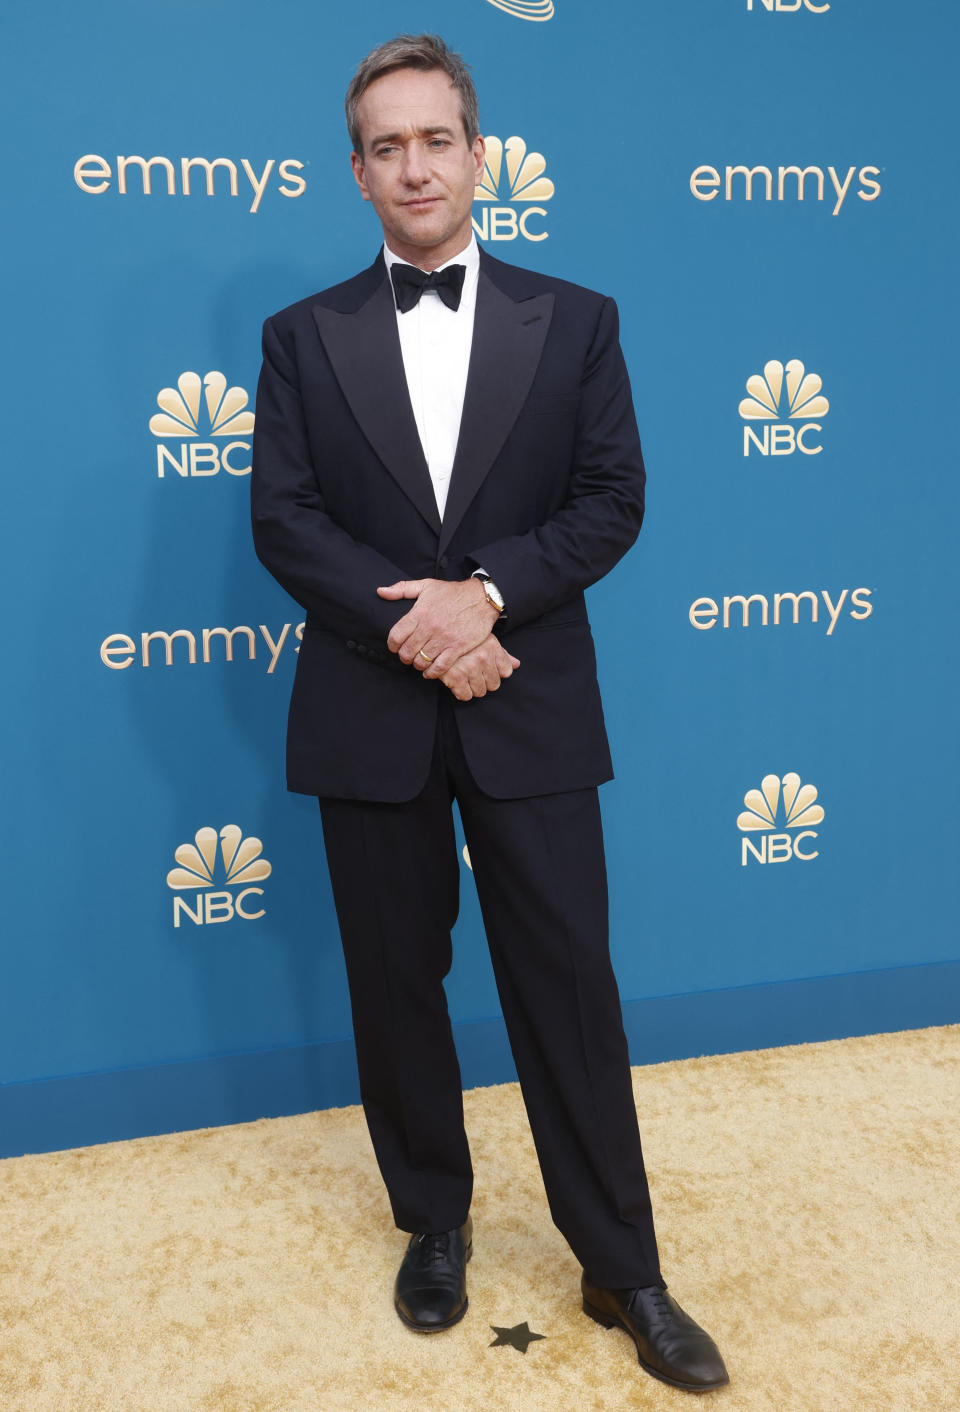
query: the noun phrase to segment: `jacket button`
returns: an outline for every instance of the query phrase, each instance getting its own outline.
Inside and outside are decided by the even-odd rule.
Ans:
[[[355,651],[357,648],[357,643],[353,640],[348,640],[346,644],[348,650]]]
[[[449,558],[446,556],[442,556],[439,561],[439,567],[444,568],[448,567],[449,562]]]

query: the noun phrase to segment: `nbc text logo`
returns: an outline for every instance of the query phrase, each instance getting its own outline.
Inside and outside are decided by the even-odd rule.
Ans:
[[[818,850],[809,846],[818,836],[812,827],[822,822],[825,810],[816,802],[818,791],[813,785],[801,785],[800,776],[790,772],[781,778],[772,774],[763,778],[760,789],[750,789],[744,797],[745,811],[738,816],[737,825],[744,835],[760,833],[757,845],[747,836],[742,838],[741,865],[747,866],[749,855],[762,864],[787,861],[793,858],[808,862],[818,856]],[[797,833],[775,832],[782,800],[782,826]]]
[[[815,3],[815,0],[759,0],[759,5],[768,12],[795,12],[804,8],[813,13],[820,14],[830,9],[830,3]],[[755,0],[747,0],[747,10],[752,11],[756,8]]]
[[[150,418],[149,428],[156,438],[178,438],[175,454],[161,440],[157,446],[157,476],[163,479],[167,465],[182,477],[207,477],[216,475],[222,468],[235,477],[250,474],[250,441],[243,439],[253,434],[254,414],[247,409],[248,395],[240,386],[228,387],[226,378],[218,371],[208,372],[203,379],[195,372],[187,371],[180,375],[176,388],[163,388],[156,397],[161,410]],[[222,439],[222,444],[180,438],[198,438],[200,433],[201,393],[203,391],[210,435]]]
[[[161,173],[159,181],[168,196],[176,196],[179,176],[180,194],[189,197],[194,169],[199,168],[203,174],[196,179],[197,187],[209,197],[216,196],[215,173],[220,168],[225,174],[220,183],[220,193],[226,188],[232,197],[239,196],[239,176],[237,164],[229,158],[184,157],[177,160],[158,155],[147,159],[139,155],[117,155],[116,160],[116,178],[118,195],[128,195],[128,168],[139,170],[139,190],[144,197],[153,195],[152,168],[157,167]],[[277,189],[279,194],[291,199],[301,196],[306,189],[306,181],[294,172],[304,170],[305,163],[294,159],[268,159],[259,173],[245,157],[239,162],[252,191],[251,213],[257,212],[274,168],[281,181]],[[86,154],[75,161],[74,180],[83,193],[97,196],[106,193],[115,176],[108,160],[97,154]]]
[[[811,166],[782,165],[775,169],[768,166],[726,165],[723,177],[719,168],[710,165],[699,165],[691,174],[689,184],[692,195],[701,202],[711,202],[719,195],[729,203],[742,197],[752,203],[755,183],[762,186],[764,200],[783,202],[791,198],[804,202],[808,180],[816,189],[816,202],[824,202],[826,186],[825,175],[829,175],[833,189],[828,199],[836,198],[831,214],[838,215],[849,193],[854,176],[858,176],[859,188],[856,195],[864,202],[874,202],[882,192],[881,184],[873,178],[880,176],[880,167],[864,166],[858,172],[856,166],[850,166],[843,175],[834,167]]]
[[[173,920],[175,928],[180,926],[181,915],[185,914],[196,925],[226,922],[236,916],[246,920],[256,920],[264,915],[264,909],[250,899],[263,897],[263,888],[251,885],[268,879],[272,870],[271,864],[261,857],[263,846],[258,837],[243,838],[240,828],[232,824],[224,827],[219,834],[211,827],[203,827],[195,834],[195,843],[180,844],[174,855],[179,866],[167,873],[167,885],[176,892],[192,889],[193,910],[185,897],[175,896],[173,900]],[[212,890],[218,868],[218,837],[222,860],[223,880],[230,889],[241,887],[241,891]]]
[[[548,238],[548,232],[531,223],[545,220],[547,213],[542,205],[532,203],[550,200],[554,194],[554,182],[543,175],[547,162],[542,154],[528,151],[524,140],[518,136],[509,137],[504,145],[498,137],[486,137],[486,162],[482,181],[475,193],[475,202],[499,202],[507,200],[521,205],[519,217],[514,206],[502,204],[482,207],[479,222],[474,216],[473,227],[478,237],[485,240],[513,240],[519,235],[537,243]]]
[[[550,20],[554,14],[554,5],[553,0],[488,0],[489,3],[515,17],[530,21],[541,22]]]
[[[812,438],[822,430],[822,424],[815,419],[827,415],[830,403],[821,393],[822,379],[816,374],[806,373],[802,362],[793,358],[785,366],[776,360],[767,361],[762,373],[747,378],[746,389],[751,395],[740,402],[738,410],[745,422],[758,421],[763,423],[759,435],[749,424],[743,427],[743,455],[749,457],[751,445],[763,455],[784,456],[798,450],[807,455],[819,454],[824,448]]]

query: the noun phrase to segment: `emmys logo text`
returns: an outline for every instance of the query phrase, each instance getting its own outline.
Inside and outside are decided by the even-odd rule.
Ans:
[[[855,193],[864,203],[878,199],[882,189],[879,182],[880,168],[875,166],[849,167],[844,174],[832,166],[824,169],[818,166],[799,167],[794,165],[780,166],[775,169],[765,166],[728,165],[723,170],[711,165],[700,165],[691,173],[689,184],[692,195],[700,202],[711,202],[719,196],[726,201],[753,200],[755,185],[762,194],[759,199],[769,202],[804,201],[808,192],[813,191],[815,200],[822,203],[825,198],[834,202],[832,215],[838,215],[851,191],[852,183],[856,175],[859,188]],[[831,190],[827,189],[827,175]]]
[[[118,195],[137,194],[147,196],[163,193],[169,196],[200,194],[210,197],[227,193],[233,198],[239,197],[240,183],[238,165],[230,159],[221,156],[211,160],[201,157],[171,159],[164,156],[143,157],[138,155],[117,155],[115,172],[107,158],[96,154],[86,154],[75,161],[73,176],[77,186],[88,195],[101,196],[110,190],[115,182]],[[259,171],[245,158],[239,164],[250,187],[245,196],[253,195],[249,213],[257,213],[272,175],[279,180],[278,194],[291,199],[301,196],[306,189],[306,180],[295,173],[303,170],[305,163],[294,159],[268,159]],[[158,189],[154,192],[154,167]]]
[[[266,625],[260,624],[256,633],[250,625],[240,625],[230,629],[220,626],[195,631],[184,628],[168,631],[159,629],[141,632],[137,637],[121,632],[110,633],[100,644],[99,654],[103,665],[115,671],[125,670],[138,661],[141,667],[230,663],[235,661],[235,640],[239,640],[237,661],[256,661],[259,646],[266,647],[266,653],[261,652],[267,661],[266,674],[272,674],[288,640],[296,655],[304,630],[304,623],[294,624],[283,623],[279,632],[271,632]],[[223,645],[213,650],[215,640]],[[180,650],[175,653],[175,645],[182,642]]]
[[[827,591],[780,592],[768,595],[758,593],[726,595],[719,599],[699,597],[691,604],[688,615],[691,625],[699,631],[708,631],[719,624],[724,628],[761,626],[804,623],[815,624],[822,620],[827,637],[832,635],[844,610],[854,621],[863,621],[873,614],[873,604],[867,601],[873,592],[868,588],[860,587],[851,591],[844,587],[836,596]],[[820,607],[822,598],[824,612]]]

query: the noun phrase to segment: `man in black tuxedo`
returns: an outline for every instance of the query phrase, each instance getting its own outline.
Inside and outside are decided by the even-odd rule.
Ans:
[[[604,1324],[626,1327],[648,1372],[696,1392],[728,1381],[715,1343],[675,1303],[661,1278],[618,996],[608,950],[606,881],[597,786],[612,775],[583,590],[610,570],[635,539],[643,516],[644,469],[613,301],[580,287],[501,263],[478,249],[471,228],[472,201],[485,164],[475,93],[465,64],[434,36],[403,36],[377,49],[362,63],[346,95],[354,177],[383,224],[384,246],[371,268],[266,320],[257,404],[252,487],[254,537],[259,558],[307,611],[288,724],[288,787],[317,795],[347,966],[364,1111],[398,1227],[412,1234],[394,1289],[398,1315],[423,1333],[451,1327],[467,1310],[465,1266],[472,1249],[472,1168],[463,1124],[461,1082],[444,992],[460,874],[450,805],[459,803],[500,997],[553,1217],[583,1266],[583,1310]]]

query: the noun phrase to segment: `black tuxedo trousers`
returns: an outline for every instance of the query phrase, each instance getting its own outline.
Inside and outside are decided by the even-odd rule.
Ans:
[[[485,709],[486,699],[461,705],[438,683],[440,698],[433,759],[425,788],[410,802],[390,803],[320,798],[324,837],[347,966],[364,1111],[398,1227],[411,1232],[448,1230],[464,1224],[470,1206],[473,1176],[463,1117],[461,1079],[442,982],[452,963],[451,929],[457,917],[460,873],[451,807],[456,798],[464,826],[498,990],[553,1218],[591,1278],[608,1288],[660,1283],[659,1263],[616,982],[609,957],[607,895],[600,811],[596,787],[518,799],[495,799],[478,788],[463,753],[458,717]]]

